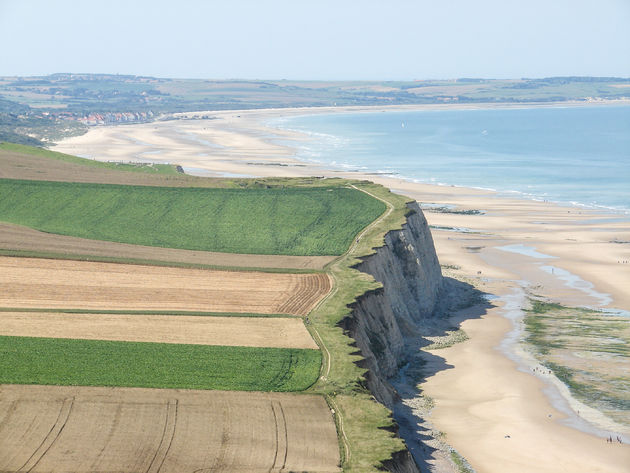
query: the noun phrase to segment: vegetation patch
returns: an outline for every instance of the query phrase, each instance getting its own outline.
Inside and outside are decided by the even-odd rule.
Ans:
[[[464,341],[468,340],[469,338],[466,332],[460,328],[453,327],[445,330],[442,335],[436,336],[425,336],[424,338],[431,343],[422,349],[426,350],[433,350],[447,348]]]
[[[0,384],[15,384],[110,386],[253,391],[302,391],[312,385],[317,379],[321,363],[321,354],[318,350],[185,345],[159,343],[127,342],[0,336]]]
[[[536,300],[531,300],[531,307],[524,320],[527,339],[538,361],[552,371],[557,378],[565,384],[577,399],[602,411],[619,422],[628,424],[630,409],[630,380],[627,360],[630,355],[630,328],[627,317],[589,309],[565,307],[559,304]]]
[[[442,269],[451,270],[460,270],[461,268],[462,267],[458,265],[446,264],[442,264],[440,265]]]
[[[559,304],[546,301],[536,300],[530,300],[531,308],[527,311],[536,314],[542,314],[554,310],[563,310],[567,308]]]
[[[480,215],[484,213],[483,211],[475,209],[469,209],[465,210],[459,209],[455,209],[448,207],[430,207],[425,209],[426,211],[436,213],[454,214],[459,215]]]
[[[356,234],[386,210],[383,203],[355,189],[345,187],[244,189],[180,188],[15,180],[0,180],[0,220],[26,226],[47,232],[93,239],[152,246],[235,253],[297,255],[338,255],[346,251]]]
[[[451,450],[450,455],[452,461],[456,467],[459,473],[474,473],[474,471],[465,458],[460,455],[459,453],[454,450]]]

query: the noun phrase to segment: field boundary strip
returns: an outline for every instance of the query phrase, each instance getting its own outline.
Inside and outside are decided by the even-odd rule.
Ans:
[[[384,203],[387,208],[381,215],[362,230],[356,237],[346,252],[327,265],[327,267],[338,264],[349,256],[355,251],[363,236],[375,226],[379,224],[393,212],[394,206],[389,202],[363,189],[358,188],[354,185],[350,185],[355,189],[364,193]],[[330,371],[332,362],[330,353],[316,327],[312,326],[312,331],[316,334],[316,339],[325,352],[325,360],[326,368],[321,375],[322,379],[326,380]],[[338,283],[333,272],[328,272],[332,282],[332,289],[312,308],[311,313],[316,311],[330,299],[335,296],[338,290]]]
[[[335,401],[333,396],[326,394],[325,398],[334,414],[338,426],[341,433],[342,445],[343,449],[342,464],[347,461],[351,460],[351,453],[349,441],[344,427],[344,422],[342,413],[339,407]]]
[[[382,186],[365,181],[351,184],[353,188],[381,202],[385,208],[381,214],[357,234],[345,252],[325,267],[334,281],[333,289],[321,300],[308,317],[309,329],[320,347],[324,358],[318,381],[310,391],[324,394],[334,415],[338,431],[339,449],[343,459],[344,472],[353,473],[362,473],[382,470],[384,463],[392,459],[392,455],[406,448],[401,438],[391,434],[390,428],[395,428],[389,409],[376,401],[365,385],[365,369],[356,363],[362,359],[355,343],[347,334],[340,323],[346,317],[351,316],[351,307],[361,295],[383,286],[371,276],[357,270],[356,266],[366,257],[375,253],[377,248],[382,247],[388,232],[399,229],[405,224],[406,218],[412,211],[407,206],[411,199],[393,193]]]
[[[32,312],[55,313],[80,314],[91,314],[95,315],[102,314],[118,314],[141,315],[157,315],[180,316],[217,317],[239,317],[262,318],[302,318],[302,316],[293,314],[276,314],[254,313],[220,312],[181,311],[173,310],[110,310],[96,309],[92,310],[86,309],[64,308],[28,308],[0,307],[0,313],[5,312]]]
[[[123,264],[145,266],[168,267],[187,269],[201,269],[219,271],[257,272],[272,273],[295,274],[313,274],[324,273],[325,269],[313,268],[303,268],[256,266],[243,266],[219,265],[173,261],[129,258],[104,256],[98,256],[86,254],[73,254],[49,252],[8,249],[0,248],[0,256],[46,259],[55,260],[81,261],[101,263]],[[265,256],[276,256],[274,255],[262,255]],[[156,247],[158,250],[163,248]],[[186,251],[195,251],[193,250],[183,250]]]

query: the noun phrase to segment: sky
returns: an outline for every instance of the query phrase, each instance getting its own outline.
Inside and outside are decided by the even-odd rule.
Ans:
[[[176,78],[332,80],[402,80],[471,78],[513,78],[579,75],[630,77],[630,0],[309,0],[208,0],[204,1],[124,0],[93,1],[77,0],[0,0],[0,76],[28,76],[64,72],[114,73]]]

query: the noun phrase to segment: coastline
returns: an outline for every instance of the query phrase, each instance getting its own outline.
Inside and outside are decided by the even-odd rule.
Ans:
[[[630,259],[630,245],[613,241],[630,241],[630,221],[590,210],[500,196],[490,191],[410,182],[398,177],[337,170],[297,160],[293,149],[284,142],[308,139],[296,132],[268,128],[266,121],[281,116],[318,113],[394,110],[417,110],[418,106],[405,107],[294,109],[217,112],[198,112],[216,117],[210,120],[159,121],[147,124],[94,128],[85,135],[65,140],[52,149],[102,160],[147,161],[168,161],[210,175],[247,176],[337,176],[372,180],[424,203],[435,203],[464,210],[484,210],[482,215],[467,215],[426,211],[440,261],[445,267],[460,267],[452,275],[467,279],[486,292],[497,295],[494,306],[478,319],[460,313],[455,320],[469,336],[470,340],[432,353],[454,368],[440,371],[424,383],[421,389],[437,402],[430,416],[431,423],[446,434],[446,440],[479,471],[516,472],[535,464],[538,471],[625,471],[630,461],[629,445],[607,445],[602,437],[566,426],[561,422],[576,420],[556,408],[560,405],[543,392],[550,387],[549,381],[531,373],[531,364],[520,365],[508,356],[502,344],[513,327],[513,321],[506,317],[519,290],[521,299],[527,291],[569,306],[610,307],[630,311],[630,267],[616,262]],[[567,285],[561,269],[593,285],[589,292],[587,284]],[[547,264],[559,269],[552,275],[542,269]],[[472,232],[451,231],[446,228],[467,228]],[[454,109],[461,106],[438,106],[431,107]],[[536,254],[550,255],[553,259],[539,258]],[[519,251],[504,251],[513,244]],[[609,295],[609,299],[598,297],[597,293]],[[530,104],[514,104],[518,109]],[[178,115],[192,117],[192,112]]]

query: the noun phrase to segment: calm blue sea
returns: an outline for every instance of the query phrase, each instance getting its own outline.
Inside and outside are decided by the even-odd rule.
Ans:
[[[517,193],[525,197],[610,210],[630,215],[630,106],[586,106],[582,107],[390,112],[299,116],[272,120],[271,126],[300,131],[310,135],[313,139],[297,144],[300,159],[357,170],[390,173],[421,182],[491,189],[504,193]]]

